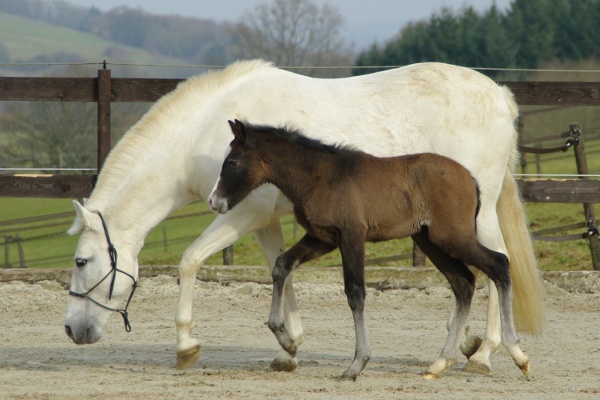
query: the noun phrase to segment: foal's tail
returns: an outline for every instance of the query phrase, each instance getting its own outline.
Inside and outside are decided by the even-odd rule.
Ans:
[[[497,204],[497,212],[503,236],[508,252],[513,289],[513,308],[515,323],[519,331],[532,334],[540,334],[545,325],[545,312],[543,302],[543,290],[540,275],[538,271],[531,237],[525,210],[516,181],[513,175],[518,155],[517,146],[517,132],[515,131],[515,138],[513,151],[506,169],[502,188],[499,200]],[[504,89],[507,102],[514,120],[518,114],[518,110],[512,94],[508,89]]]

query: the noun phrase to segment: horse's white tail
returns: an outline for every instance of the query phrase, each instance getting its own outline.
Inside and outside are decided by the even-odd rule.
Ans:
[[[538,334],[542,332],[546,321],[545,315],[542,284],[536,261],[525,209],[513,174],[518,157],[517,144],[518,133],[515,131],[514,149],[507,166],[500,196],[497,206],[497,212],[503,236],[508,252],[513,289],[513,308],[515,323],[519,331],[531,334]],[[518,117],[518,109],[511,91],[503,87],[507,102],[514,120]]]

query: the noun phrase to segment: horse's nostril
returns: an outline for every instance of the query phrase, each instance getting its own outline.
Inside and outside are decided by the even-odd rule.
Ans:
[[[72,335],[72,331],[70,326],[66,325],[65,326],[65,332],[71,339]]]

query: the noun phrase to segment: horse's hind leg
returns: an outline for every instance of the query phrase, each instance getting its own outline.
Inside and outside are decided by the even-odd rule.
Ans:
[[[254,232],[254,236],[259,246],[265,255],[268,264],[271,271],[273,270],[276,260],[285,250],[285,244],[280,222],[277,220],[271,224]],[[303,329],[298,311],[297,305],[293,288],[292,275],[289,275],[286,281],[283,292],[284,293],[283,306],[285,324],[288,333],[292,341],[298,346],[303,342]],[[271,370],[288,372],[296,369],[298,364],[297,358],[292,356],[286,351],[281,349],[275,357],[270,366]]]
[[[435,244],[431,242],[427,235],[427,230],[426,228],[421,232],[412,236],[414,240],[440,271],[447,278],[455,297],[455,309],[448,330],[448,335],[445,344],[439,357],[427,370],[423,377],[430,379],[437,378],[447,369],[451,368],[456,361],[460,353],[460,345],[464,342],[465,338],[468,317],[475,288],[475,278],[473,274],[463,262],[449,255]]]
[[[295,341],[293,337],[289,333],[284,314],[284,289],[290,273],[301,264],[332,251],[335,247],[329,245],[311,236],[306,234],[301,240],[284,253],[278,257],[272,272],[273,286],[272,302],[268,322],[268,326],[275,335],[283,349],[294,359],[300,342]]]

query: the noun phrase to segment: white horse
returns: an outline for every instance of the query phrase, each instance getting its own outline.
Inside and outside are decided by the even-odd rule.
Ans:
[[[231,137],[227,120],[249,120],[256,124],[291,125],[309,133],[319,131],[321,141],[347,144],[378,156],[391,156],[411,153],[434,152],[454,159],[468,168],[480,184],[482,205],[477,221],[479,241],[487,247],[510,257],[516,323],[521,332],[540,333],[545,321],[539,279],[523,206],[512,174],[517,156],[514,124],[518,111],[510,91],[477,72],[466,68],[437,63],[423,63],[363,76],[340,79],[314,79],[278,69],[266,62],[255,60],[238,62],[221,71],[208,73],[188,79],[162,98],[119,141],[107,159],[89,201],[83,206],[75,202],[77,215],[69,234],[81,233],[75,256],[75,264],[67,306],[65,329],[69,337],[77,344],[95,343],[103,336],[101,328],[111,311],[121,311],[128,327],[127,312],[119,307],[134,290],[138,275],[138,255],[148,232],[170,214],[192,200],[207,198],[217,178]],[[265,185],[254,191],[231,212],[219,216],[185,251],[179,266],[180,292],[176,318],[178,368],[186,368],[196,361],[200,353],[200,343],[193,335],[193,292],[198,268],[206,258],[233,243],[246,233],[252,231],[271,268],[285,247],[279,218],[292,212],[291,203],[273,186]],[[483,340],[464,334],[461,349],[469,359],[466,370],[484,373],[491,371],[490,355],[498,349],[501,339],[497,290],[490,283],[487,327]],[[303,331],[295,300],[292,283],[288,278],[285,290],[285,325],[297,346],[303,341]],[[282,349],[271,364],[274,370],[294,370],[298,361]],[[107,251],[107,243],[118,249],[118,261],[114,251]]]

